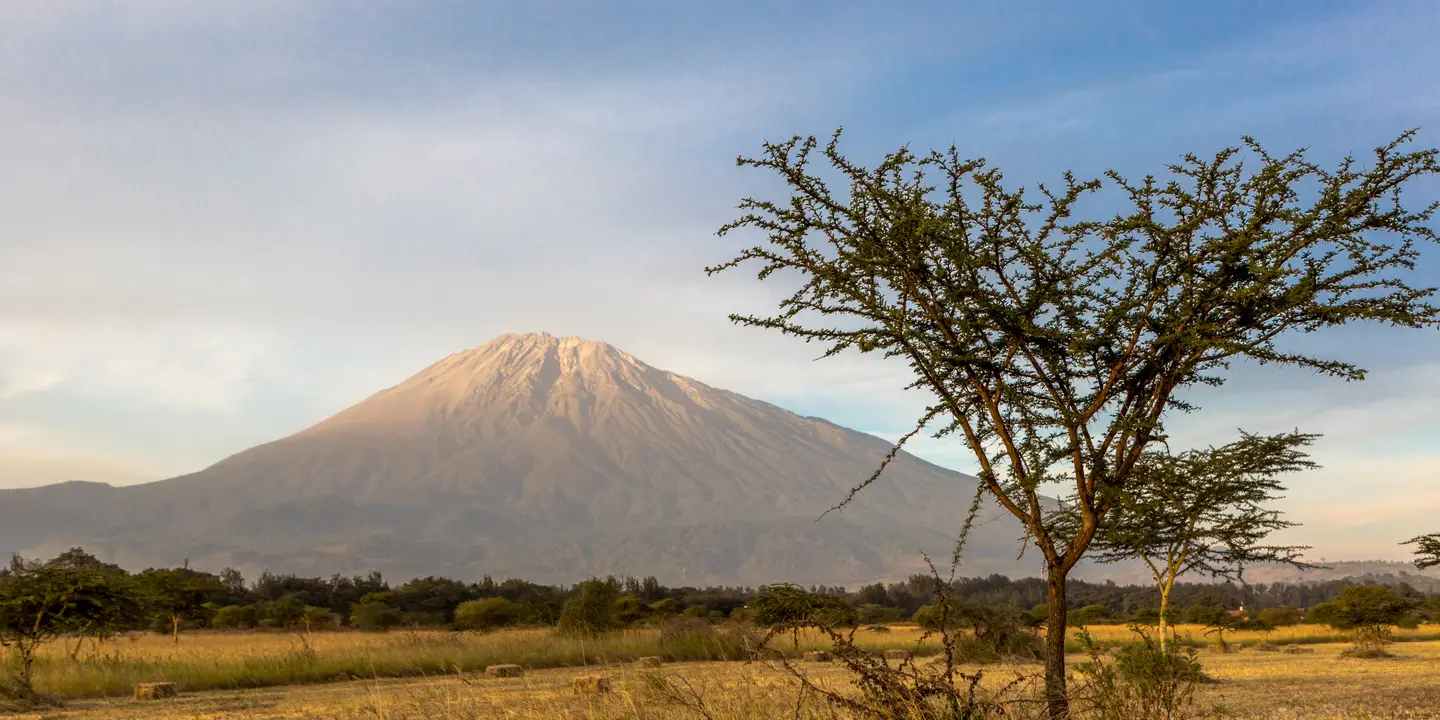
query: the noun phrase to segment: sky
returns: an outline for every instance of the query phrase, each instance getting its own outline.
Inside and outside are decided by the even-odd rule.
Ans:
[[[1018,185],[1106,171],[1158,172],[1185,153],[1210,154],[1250,134],[1277,151],[1303,147],[1325,164],[1369,150],[1416,126],[1423,146],[1440,145],[1440,9],[1429,0],[1222,2],[557,2],[186,0],[18,0],[0,5],[0,488],[79,479],[128,484],[196,471],[235,452],[300,430],[456,351],[480,345],[502,333],[540,331],[607,341],[658,367],[887,438],[907,431],[926,398],[899,390],[909,380],[903,363],[845,356],[816,363],[814,346],[729,323],[728,313],[768,310],[786,287],[739,272],[708,278],[702,268],[733,256],[748,239],[714,235],[743,196],[777,194],[774,179],[734,164],[766,141],[845,129],[844,151],[864,163],[906,144],[920,150],[951,146],[999,167]],[[1440,333],[1362,327],[1306,338],[1306,347],[1366,366],[1370,378],[1353,384],[1300,371],[1240,366],[1224,388],[1196,394],[1204,412],[1176,419],[1171,435],[1195,446],[1227,442],[1237,430],[1323,432],[1313,454],[1325,469],[1293,477],[1282,509],[1302,526],[1284,535],[1328,559],[1403,558],[1399,541],[1440,527]],[[917,455],[965,472],[975,463],[952,439],[913,443]],[[1440,252],[1430,247],[1416,271],[1419,281],[1440,285]]]

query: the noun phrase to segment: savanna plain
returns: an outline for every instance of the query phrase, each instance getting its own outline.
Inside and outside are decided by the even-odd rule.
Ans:
[[[845,694],[853,690],[854,676],[840,663],[806,659],[806,652],[830,647],[829,640],[812,631],[773,640],[775,655],[749,661],[717,660],[727,655],[722,636],[666,644],[654,629],[629,630],[592,638],[563,636],[543,629],[518,629],[482,634],[433,631],[287,633],[277,632],[199,632],[183,635],[178,643],[163,635],[136,633],[79,648],[52,645],[37,665],[36,689],[65,700],[63,706],[15,714],[14,718],[303,718],[416,720],[434,718],[711,718],[828,718],[848,716],[803,686],[802,675],[817,687]],[[1397,630],[1388,658],[1372,659],[1345,657],[1346,634],[1308,626],[1283,627],[1269,633],[1237,632],[1226,637],[1233,650],[1223,653],[1204,635],[1204,626],[1176,627],[1176,638],[1195,649],[1209,679],[1195,694],[1195,709],[1218,718],[1440,718],[1440,627]],[[1009,687],[1013,703],[1000,718],[1040,717],[1036,678],[1039,664],[1003,660],[960,669],[982,674],[981,690]],[[913,625],[858,629],[854,645],[866,651],[907,650],[920,671],[938,664],[941,642]],[[135,683],[173,681],[182,691],[178,698],[139,702],[130,696]],[[1106,654],[1134,637],[1123,626],[1097,626],[1089,632]],[[490,677],[483,670],[495,664],[518,664],[525,669],[519,677]],[[606,677],[609,692],[577,691],[577,678]],[[635,661],[657,655],[664,662],[649,668]],[[1084,664],[1077,636],[1071,666]]]

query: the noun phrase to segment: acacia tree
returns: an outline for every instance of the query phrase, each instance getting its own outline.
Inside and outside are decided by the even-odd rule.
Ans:
[[[1400,191],[1413,180],[1440,173],[1435,149],[1402,152],[1413,131],[1376,150],[1374,167],[1361,170],[1350,157],[1330,171],[1307,160],[1303,151],[1273,157],[1251,138],[1206,160],[1191,154],[1172,166],[1168,183],[1151,176],[1132,182],[1113,170],[1105,175],[1132,209],[1106,220],[1074,220],[1082,199],[1106,185],[1066,173],[1059,191],[1041,186],[1038,202],[1002,184],[1002,174],[979,160],[962,160],[955,148],[920,158],[904,147],[870,170],[840,154],[838,130],[821,152],[849,189],[838,195],[812,166],[818,143],[814,137],[765,144],[763,156],[736,163],[777,172],[790,191],[783,201],[742,199],[740,218],[720,228],[720,236],[747,227],[769,236],[730,261],[706,269],[710,275],[754,261],[760,278],[795,278],[801,283],[770,316],[732,314],[732,321],[820,342],[826,357],[851,349],[904,359],[935,401],[868,480],[858,485],[842,505],[882,473],[902,444],[943,417],[937,436],[959,434],[978,462],[980,484],[1001,506],[1020,520],[1047,565],[1048,618],[1046,680],[1048,713],[1057,718],[1068,715],[1064,659],[1066,578],[1087,550],[1150,443],[1164,435],[1167,414],[1193,408],[1179,394],[1197,385],[1220,385],[1236,361],[1293,365],[1349,380],[1363,379],[1364,369],[1339,360],[1283,349],[1276,342],[1289,335],[1366,320],[1414,328],[1437,325],[1434,288],[1410,286],[1404,276],[1419,255],[1416,243],[1438,239],[1428,224],[1438,204],[1406,209]],[[1080,520],[1072,533],[1057,533],[1041,491],[1068,494]]]
[[[211,574],[186,568],[156,569],[151,568],[137,574],[134,578],[140,587],[146,601],[154,611],[169,619],[174,643],[178,644],[182,621],[203,617],[207,604],[225,589],[219,578]]]
[[[91,627],[94,622],[107,622],[136,618],[136,605],[122,576],[96,569],[62,562],[28,562],[15,555],[8,568],[0,572],[0,646],[12,651],[15,662],[15,689],[24,697],[33,698],[32,678],[35,659],[42,646],[65,634]]]
[[[1414,538],[1402,544],[1413,544],[1417,546],[1415,564],[1420,570],[1435,566],[1440,566],[1440,533],[1435,533]]]
[[[1309,547],[1264,545],[1269,533],[1296,525],[1267,507],[1284,489],[1277,478],[1280,474],[1318,467],[1300,448],[1310,445],[1317,436],[1297,433],[1261,436],[1242,432],[1241,439],[1221,447],[1175,453],[1147,450],[1095,536],[1091,550],[1092,558],[1103,563],[1140,559],[1149,570],[1160,595],[1159,627],[1161,651],[1167,650],[1169,598],[1177,578],[1189,572],[1240,581],[1245,566],[1263,562],[1279,562],[1307,569],[1299,554]],[[1079,516],[1070,507],[1055,524],[1070,536],[1076,533]]]

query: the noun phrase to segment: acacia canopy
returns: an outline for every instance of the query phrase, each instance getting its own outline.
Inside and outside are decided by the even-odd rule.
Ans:
[[[1440,565],[1440,533],[1436,533],[1413,538],[1404,544],[1416,544],[1416,558],[1415,563],[1420,570]]]
[[[951,149],[920,156],[903,147],[870,169],[841,155],[839,131],[823,146],[813,137],[764,144],[763,155],[737,164],[775,172],[786,183],[788,198],[741,200],[741,216],[719,231],[759,230],[765,241],[706,271],[711,274],[754,262],[759,278],[798,281],[772,315],[731,315],[733,321],[822,343],[826,357],[852,348],[903,359],[935,401],[900,444],[943,417],[938,435],[957,434],[976,457],[982,486],[1023,524],[1047,565],[1050,600],[1046,698],[1052,717],[1064,717],[1064,585],[1150,443],[1164,436],[1166,415],[1191,408],[1182,393],[1198,385],[1220,385],[1235,361],[1297,366],[1348,380],[1363,379],[1365,370],[1341,359],[1285,348],[1282,339],[1363,320],[1410,328],[1436,326],[1434,288],[1410,285],[1406,277],[1419,255],[1418,244],[1437,240],[1429,223],[1438,205],[1405,206],[1401,189],[1440,172],[1434,148],[1408,152],[1412,131],[1375,150],[1369,169],[1348,158],[1327,170],[1300,151],[1276,157],[1251,138],[1206,158],[1191,154],[1168,167],[1169,178],[1130,179],[1111,170],[1102,182],[1064,174],[1062,184],[1033,193],[1006,187],[1001,172]],[[1079,519],[1074,533],[1060,537],[1040,496],[1052,486],[1070,497]],[[1108,186],[1128,208],[1115,216],[1079,219],[1084,198]]]

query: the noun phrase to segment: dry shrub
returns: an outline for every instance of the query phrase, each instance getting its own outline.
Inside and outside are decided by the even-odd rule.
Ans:
[[[523,674],[523,667],[513,664],[498,664],[485,667],[485,673],[487,676],[500,678],[521,677]]]
[[[1372,659],[1393,657],[1386,649],[1387,645],[1393,642],[1393,632],[1388,625],[1365,625],[1355,629],[1353,637],[1353,645],[1342,652],[1342,656],[1360,659]]]
[[[1197,703],[1195,696],[1200,684],[1213,681],[1202,672],[1195,649],[1174,644],[1165,648],[1138,627],[1131,627],[1138,639],[1121,647],[1112,659],[1107,659],[1088,631],[1082,630],[1079,639],[1090,660],[1076,666],[1076,673],[1087,680],[1085,685],[1075,690],[1073,702],[1086,710],[1092,720],[1180,720],[1209,717],[1213,714]]]
[[[1281,652],[1285,654],[1311,654],[1315,652],[1314,649],[1295,644],[1291,644],[1284,647]]]

